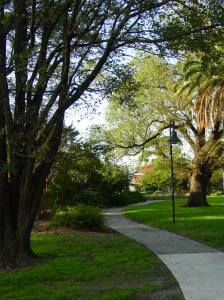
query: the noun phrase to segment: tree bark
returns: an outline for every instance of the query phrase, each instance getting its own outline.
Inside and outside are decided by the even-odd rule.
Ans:
[[[17,189],[21,192],[17,195],[17,199],[13,199],[12,197],[8,198],[1,207],[0,214],[0,269],[8,267],[13,268],[23,264],[25,260],[36,257],[36,256],[32,250],[31,243],[31,234],[34,221],[42,198],[43,188],[51,166],[51,162],[45,162],[38,171],[38,174],[35,172],[31,177],[29,173],[26,175],[32,179],[27,183],[21,180],[20,185]],[[0,197],[6,199],[6,197],[12,196],[15,194],[9,193],[2,193]],[[18,203],[18,207],[15,207],[14,203]],[[37,174],[39,179],[37,180]]]
[[[204,207],[209,206],[208,202],[207,201],[206,194],[208,182],[211,177],[212,173],[209,167],[206,163],[202,163],[200,158],[195,158],[193,162],[193,166],[191,175],[190,180],[190,192],[188,200],[186,206],[189,207]]]
[[[22,185],[19,189],[24,191],[19,196],[16,200],[20,205],[15,209],[14,205],[12,205],[16,202],[9,198],[5,203],[1,211],[1,223],[0,246],[0,268],[4,268],[8,267],[13,268],[18,266],[24,263],[24,260],[35,256],[32,250],[30,240],[33,223],[35,219],[35,213],[30,209],[34,200],[39,203],[41,198],[41,186],[37,186],[34,191],[34,184],[29,186],[29,189],[24,190]],[[44,178],[41,178],[42,184],[44,184]],[[21,203],[26,204],[22,206]]]
[[[31,234],[34,221],[41,203],[44,186],[60,143],[63,126],[63,121],[64,115],[62,114],[55,125],[52,131],[51,138],[48,139],[47,148],[43,160],[39,161],[34,157],[25,156],[24,158],[19,155],[15,156],[15,166],[19,166],[20,176],[19,179],[17,170],[14,170],[8,183],[8,189],[2,188],[7,185],[1,184],[1,180],[5,177],[0,176],[0,199],[4,199],[0,204],[0,269],[9,267],[14,268],[21,265],[28,259],[36,257],[32,250],[31,243]],[[0,161],[4,159],[2,151],[0,154]],[[0,141],[4,142],[4,139],[2,140],[0,135]]]

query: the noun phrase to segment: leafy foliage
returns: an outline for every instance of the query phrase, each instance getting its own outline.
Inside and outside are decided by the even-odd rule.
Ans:
[[[175,126],[181,139],[190,146],[193,158],[190,167],[191,169],[189,173],[190,181],[190,195],[189,199],[196,199],[196,195],[201,190],[205,191],[199,198],[204,199],[204,203],[206,203],[206,188],[213,171],[222,166],[223,162],[224,145],[222,140],[223,132],[223,117],[222,106],[224,102],[222,100],[223,95],[222,88],[222,77],[217,82],[217,77],[222,67],[212,67],[215,60],[215,56],[211,55],[211,60],[206,62],[205,57],[201,60],[199,55],[189,54],[187,57],[187,64],[182,63],[178,63],[174,66],[169,66],[165,60],[159,59],[152,56],[143,56],[143,59],[134,61],[136,65],[136,71],[134,78],[138,84],[134,85],[134,92],[131,98],[125,102],[119,101],[119,97],[123,100],[123,89],[117,89],[112,103],[109,108],[108,119],[109,129],[105,131],[105,138],[110,144],[114,146],[117,155],[134,155],[140,153],[142,158],[155,154],[161,155],[164,161],[169,154],[164,150],[168,148],[163,135],[166,129],[170,127],[170,121],[175,122]],[[164,189],[168,185],[162,179],[163,174],[157,175],[158,177],[148,178],[153,185],[150,189]],[[203,126],[202,119],[209,116],[213,121],[212,126]],[[200,106],[198,115],[194,112],[193,107],[195,103]],[[179,101],[177,101],[177,94],[174,93],[175,89],[180,84],[179,96]],[[195,186],[199,186],[204,183],[203,188],[198,188],[198,192],[192,190]],[[157,187],[155,183],[161,181],[161,184]],[[222,58],[215,62],[221,64]],[[203,177],[200,182],[195,183],[195,181]],[[189,60],[189,57],[194,57],[194,60]],[[217,96],[219,100],[215,106]],[[185,176],[186,183],[189,176]],[[132,90],[131,84],[128,89]],[[211,77],[213,71],[215,76]]]
[[[158,158],[153,159],[151,165],[150,171],[144,175],[142,180],[140,183],[140,187],[142,191],[149,192],[153,192],[158,190],[161,191],[166,192],[170,190],[171,175],[170,166],[170,157],[161,159],[161,157],[156,157]],[[183,193],[187,191],[189,187],[188,188],[189,181],[190,163],[188,159],[182,154],[179,149],[175,149],[174,154],[174,178],[175,188],[178,193]]]
[[[181,54],[185,53],[194,52],[200,53],[201,52],[210,52],[213,47],[213,45],[222,41],[224,33],[223,28],[223,18],[224,14],[223,5],[223,1],[215,0],[208,0],[204,1],[186,1],[181,3],[179,2],[178,10],[174,9],[174,13],[172,10],[168,14],[164,13],[164,15],[159,17],[157,26],[160,30],[160,34],[163,39],[163,47],[160,46],[161,51],[169,54],[172,49],[172,53],[177,55],[177,57],[181,50]],[[193,25],[194,29],[189,36],[189,33]],[[199,30],[202,25],[204,30]]]
[[[223,168],[218,168],[220,169],[215,170],[212,175],[208,188],[208,191],[210,195],[212,192],[217,193],[216,196],[223,194],[224,190],[224,188],[223,183],[224,185],[223,176],[224,176],[223,172]]]
[[[58,209],[54,215],[51,223],[53,227],[54,226],[66,227],[79,230],[103,230],[104,226],[104,219],[100,209],[96,207],[83,205],[78,205],[71,207],[67,207],[63,209]]]
[[[197,117],[197,121],[198,125],[202,128],[206,128],[210,126],[210,125],[214,128],[220,122],[224,119],[224,81],[223,72],[224,68],[223,53],[222,47],[218,47],[218,51],[221,57],[214,61],[214,57],[210,52],[210,58],[208,54],[199,56],[193,60],[188,58],[185,64],[183,71],[184,71],[182,79],[179,84],[181,83],[180,88],[178,91],[180,101],[185,98],[194,98],[195,110]]]
[[[110,200],[110,204],[111,206],[115,206],[119,207],[120,206],[124,206],[140,202],[144,202],[145,200],[144,196],[138,191],[130,191],[128,192],[116,193],[112,195],[111,199]]]
[[[163,130],[167,127],[166,118],[167,120],[167,106],[170,108],[175,106],[175,101],[173,91],[174,84],[173,77],[174,76],[172,68],[162,59],[154,56],[139,56],[130,63],[135,67],[135,72],[131,81],[123,82],[114,92],[110,100],[107,116],[108,128],[98,130],[98,136],[104,139],[105,143],[113,150],[115,149],[113,154],[117,157],[128,154],[133,155],[147,148],[155,137],[159,136]]]
[[[127,170],[110,163],[103,159],[104,151],[99,147],[88,142],[83,142],[78,139],[78,135],[75,135],[74,129],[65,129],[62,145],[48,180],[43,201],[44,201],[45,210],[50,207],[59,206],[73,205],[79,203],[102,206],[110,206],[114,200],[115,196],[124,192],[127,192],[129,188],[129,178]]]

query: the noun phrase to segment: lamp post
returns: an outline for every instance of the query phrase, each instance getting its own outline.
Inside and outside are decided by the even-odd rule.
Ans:
[[[172,206],[172,220],[174,225],[176,223],[175,206],[175,195],[174,180],[174,176],[173,159],[173,144],[176,144],[181,142],[177,135],[177,134],[175,130],[175,125],[174,121],[170,121],[170,136],[169,140],[170,148],[170,160],[171,178],[171,182]]]

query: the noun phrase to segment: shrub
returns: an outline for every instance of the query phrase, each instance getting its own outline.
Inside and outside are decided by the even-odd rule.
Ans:
[[[123,206],[136,203],[145,201],[144,197],[143,197],[142,193],[141,193],[137,191],[132,191],[134,192],[125,192],[118,194],[114,194],[112,199],[111,197],[109,204],[110,203],[111,206]]]
[[[73,205],[81,204],[94,206],[101,207],[107,207],[108,205],[108,200],[106,196],[104,195],[95,191],[91,191],[85,190],[87,191],[83,191],[75,195],[74,196]]]
[[[79,230],[100,230],[104,229],[104,219],[100,209],[96,207],[84,205],[75,205],[77,206],[62,208],[64,209],[58,209],[53,217],[51,225],[54,226],[59,226],[66,227]]]
[[[104,191],[104,193],[99,193],[91,191],[84,191],[74,196],[75,201],[73,201],[73,205],[80,205],[78,204],[87,205],[101,207],[106,208],[104,207],[124,206],[126,205],[144,201],[144,197],[143,197],[142,193],[138,192],[139,191],[127,192],[123,192],[117,193],[119,192],[109,193]]]
[[[213,191],[209,193],[209,196],[222,196],[223,195],[223,191]]]
[[[170,196],[170,193],[162,191],[163,190],[158,190],[154,191],[152,195],[155,196]]]

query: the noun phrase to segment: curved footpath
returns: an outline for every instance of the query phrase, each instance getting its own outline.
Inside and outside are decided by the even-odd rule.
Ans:
[[[186,300],[224,300],[224,253],[212,248],[173,233],[154,228],[131,221],[122,215],[122,208],[105,209],[104,213],[108,226],[117,231],[131,238],[144,245],[153,252],[163,261],[173,274],[178,282]]]

